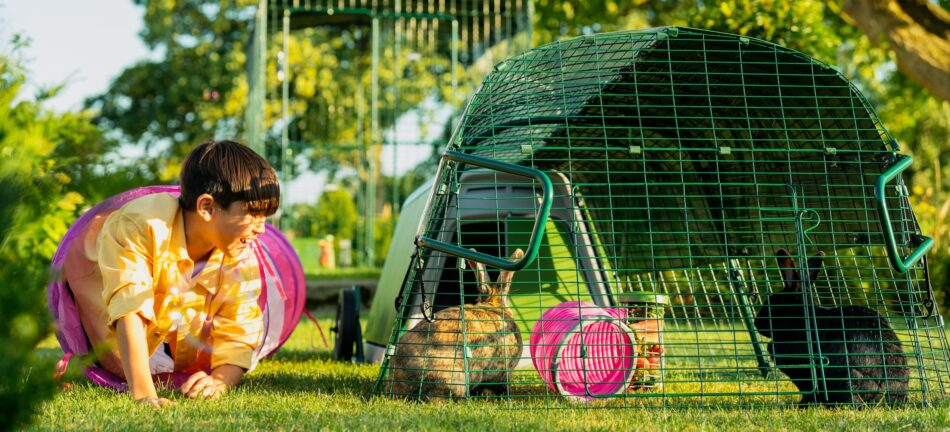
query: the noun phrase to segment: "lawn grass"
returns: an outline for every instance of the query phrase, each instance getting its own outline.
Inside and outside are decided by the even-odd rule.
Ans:
[[[120,394],[80,381],[45,404],[31,426],[33,430],[198,430],[208,431],[242,430],[370,430],[379,431],[422,430],[741,430],[935,430],[950,428],[950,404],[945,401],[934,407],[870,408],[866,409],[724,408],[710,407],[702,408],[590,409],[561,401],[555,396],[540,399],[541,403],[509,403],[501,401],[478,401],[443,403],[414,403],[373,396],[372,389],[379,369],[378,365],[357,365],[332,362],[312,322],[303,321],[285,346],[273,357],[261,363],[239,388],[219,400],[211,401],[187,400],[171,391],[162,392],[176,402],[176,406],[157,411],[132,402],[127,394]],[[55,340],[50,339],[40,349],[42,355],[60,356]],[[317,314],[325,331],[330,325],[330,311]],[[595,404],[586,407],[608,407]]]

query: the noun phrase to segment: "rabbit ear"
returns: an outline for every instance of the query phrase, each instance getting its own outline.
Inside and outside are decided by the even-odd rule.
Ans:
[[[479,291],[484,294],[488,294],[489,279],[487,275],[487,272],[483,264],[470,260],[465,260],[470,269],[474,272],[478,286]],[[473,247],[470,251],[477,252]]]
[[[510,285],[513,279],[514,275],[514,271],[503,270],[498,277],[499,288],[501,293],[507,293],[510,288]],[[525,255],[522,249],[519,248],[514,251],[509,259],[511,261],[516,261],[521,259]]]
[[[810,283],[813,283],[818,277],[822,267],[824,254],[823,252],[819,252],[815,257],[809,258],[807,262],[808,270],[808,279]]]
[[[778,249],[776,252],[777,263],[783,277],[786,287],[792,286],[795,281],[796,269],[794,261],[785,249]]]

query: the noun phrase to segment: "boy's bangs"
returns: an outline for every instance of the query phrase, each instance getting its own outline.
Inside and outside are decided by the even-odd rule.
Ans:
[[[240,199],[246,202],[249,213],[255,216],[270,216],[277,212],[280,204],[280,190],[279,183],[274,179],[267,179],[262,183],[260,179],[256,179],[251,182],[250,188],[244,191]]]

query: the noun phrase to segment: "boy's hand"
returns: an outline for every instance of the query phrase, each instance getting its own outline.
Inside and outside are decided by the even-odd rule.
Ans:
[[[214,399],[225,393],[229,388],[228,384],[219,378],[200,371],[189,377],[180,389],[182,393],[191,398],[203,398]]]

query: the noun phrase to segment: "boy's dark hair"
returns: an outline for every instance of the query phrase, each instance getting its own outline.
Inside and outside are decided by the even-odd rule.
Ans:
[[[210,194],[219,205],[226,208],[236,201],[245,201],[251,214],[269,216],[277,211],[280,201],[280,187],[274,170],[265,159],[243,144],[228,140],[204,142],[193,149],[185,158],[180,173],[180,204],[183,209],[192,211],[196,209],[197,198],[203,194]]]

